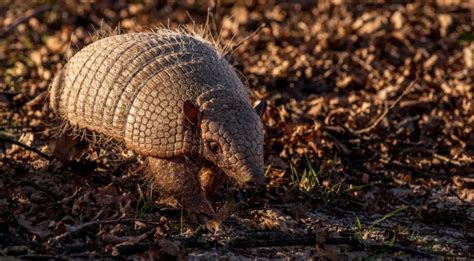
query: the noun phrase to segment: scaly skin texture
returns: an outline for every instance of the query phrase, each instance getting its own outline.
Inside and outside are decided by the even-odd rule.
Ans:
[[[92,43],[73,56],[53,82],[51,90],[51,108],[72,124],[95,131],[125,142],[129,148],[143,155],[159,157],[169,157],[189,154],[196,144],[196,140],[186,127],[181,109],[183,100],[194,100],[202,93],[216,88],[220,85],[233,90],[243,99],[248,99],[245,89],[234,71],[223,57],[208,43],[189,35],[145,33],[135,33],[108,37]]]
[[[150,157],[147,171],[164,197],[173,197],[179,200],[178,194],[183,196],[183,206],[191,212],[212,216],[213,212],[202,191],[201,186],[209,193],[216,188],[223,175],[211,175],[199,166],[185,166],[190,162],[200,162],[214,169],[214,173],[224,173],[242,183],[263,181],[263,127],[258,114],[251,105],[246,89],[233,69],[214,45],[198,36],[181,32],[160,31],[152,33],[135,33],[111,36],[92,43],[73,56],[53,80],[50,91],[50,103],[52,110],[73,126],[105,135],[125,144],[130,149],[142,155]],[[201,170],[202,178],[197,177]]]

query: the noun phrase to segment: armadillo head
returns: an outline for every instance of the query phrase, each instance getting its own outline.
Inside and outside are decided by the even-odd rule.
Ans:
[[[259,184],[264,183],[263,140],[263,126],[260,117],[265,108],[266,103],[262,102],[254,108],[247,101],[229,97],[225,97],[221,99],[215,99],[207,102],[199,108],[191,102],[186,101],[183,106],[183,110],[185,115],[188,120],[192,121],[195,115],[197,118],[196,124],[200,131],[201,138],[200,145],[200,150],[201,156],[221,169],[229,176],[233,178],[242,184],[253,182]]]

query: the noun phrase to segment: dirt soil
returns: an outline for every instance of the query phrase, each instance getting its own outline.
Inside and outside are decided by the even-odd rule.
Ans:
[[[206,1],[104,1],[50,0],[23,1],[1,0],[0,5],[0,260],[7,256],[34,259],[107,258],[111,259],[168,257],[193,260],[219,258],[313,258],[334,260],[373,257],[419,258],[457,257],[467,259],[474,258],[474,48],[473,11],[468,0],[408,1],[288,1],[219,1],[216,7]],[[263,117],[265,128],[265,160],[267,185],[263,188],[240,188],[228,183],[211,200],[220,218],[206,226],[196,225],[184,212],[158,204],[157,197],[142,178],[140,167],[144,159],[128,151],[91,146],[64,136],[58,138],[60,123],[50,110],[46,101],[49,83],[70,56],[105,32],[119,25],[123,32],[150,30],[158,25],[203,24],[210,10],[211,30],[234,50],[227,56],[251,90],[253,100],[266,99],[269,105]]]

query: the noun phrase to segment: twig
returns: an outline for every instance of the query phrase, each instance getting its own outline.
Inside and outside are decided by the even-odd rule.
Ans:
[[[79,253],[81,254],[65,255],[53,255],[43,254],[45,255],[39,254],[28,254],[19,256],[16,258],[20,258],[20,260],[71,260],[77,258],[81,260],[92,260],[96,259],[117,260],[123,260],[123,257],[119,257],[111,255],[100,255],[97,253]]]
[[[17,258],[20,258],[22,260],[67,260],[68,258],[68,257],[63,255],[59,255],[37,254],[25,254],[27,255],[22,255]]]
[[[312,245],[319,244],[338,245],[343,244],[347,245],[374,248],[384,248],[399,251],[403,251],[426,257],[434,258],[436,254],[429,253],[415,248],[404,246],[362,241],[354,237],[337,237],[319,238],[317,234],[305,233],[298,233],[294,234],[274,231],[255,231],[253,232],[247,232],[241,236],[238,235],[226,240],[215,238],[209,238],[195,237],[178,240],[187,248],[194,248],[207,249],[218,246],[240,249],[262,247],[288,246],[299,245]]]
[[[213,31],[212,33],[216,34],[218,33],[217,26],[218,20],[217,22],[218,16],[218,9],[220,5],[219,0],[213,0],[215,1],[211,1],[211,7],[208,8],[208,15],[206,23],[208,22],[212,22],[212,29],[208,28]],[[206,25],[209,26],[209,24]]]
[[[251,33],[246,37],[238,43],[231,48],[230,49],[230,50],[225,53],[224,52],[224,57],[225,56],[234,52],[245,42],[262,30],[264,28],[268,27],[265,23],[263,24],[261,24],[255,31]]]
[[[14,144],[23,148],[29,151],[35,152],[35,153],[44,158],[50,161],[51,161],[55,158],[44,153],[33,147],[27,145],[20,142],[7,137],[1,136],[0,134],[0,142],[5,142],[9,143]]]
[[[44,91],[40,93],[35,97],[35,98],[27,102],[25,105],[27,108],[31,108],[41,103],[44,104],[46,101],[48,97],[48,91]]]
[[[426,178],[433,178],[433,177],[432,173],[426,172],[409,165],[401,163],[401,162],[395,160],[391,160],[389,164],[380,161],[381,163],[388,164],[387,166],[392,166],[405,169],[412,172],[412,173],[416,173],[418,176]],[[451,177],[445,174],[438,174],[437,173],[436,178],[441,179],[447,179]]]
[[[438,253],[430,253],[413,247],[373,242],[362,241],[354,237],[342,237],[338,236],[325,238],[313,233],[287,233],[275,231],[245,231],[236,236],[230,238],[226,236],[196,236],[183,238],[182,236],[175,236],[172,240],[179,242],[185,249],[196,248],[203,250],[219,247],[223,247],[234,250],[261,247],[295,246],[297,245],[314,246],[315,244],[338,245],[348,245],[366,248],[387,249],[394,251],[402,251],[429,258],[437,257]],[[144,252],[153,248],[161,248],[160,243],[136,243],[121,245],[117,246],[117,251],[122,255],[129,255]],[[98,221],[87,223],[77,228],[76,230],[82,229],[81,233],[90,228],[102,224],[110,224],[136,220],[134,219],[123,219],[121,220],[112,220]]]
[[[417,248],[412,247],[396,245],[380,244],[370,244],[367,246],[372,247],[378,249],[382,248],[386,248],[395,250],[407,252],[421,256],[429,258],[439,257],[439,255],[435,254],[431,254],[431,253],[416,249]]]
[[[64,242],[72,239],[84,233],[88,230],[93,229],[98,226],[100,225],[117,224],[131,222],[138,221],[146,223],[151,223],[147,221],[142,219],[134,218],[127,218],[129,219],[125,219],[103,220],[98,220],[86,223],[83,224],[73,228],[66,232],[61,235],[55,237],[54,239],[55,241]]]
[[[39,15],[44,12],[51,10],[51,6],[47,4],[48,5],[43,5],[39,7],[34,10],[31,10],[27,11],[25,15],[19,18],[14,22],[7,27],[1,32],[0,33],[0,37],[2,37],[9,33],[13,30],[19,25],[27,21],[31,18]]]
[[[137,243],[135,244],[127,244],[119,245],[115,246],[115,250],[120,256],[124,256],[136,254],[145,252],[151,249],[160,248],[160,245],[157,243]]]
[[[451,190],[449,191],[455,196],[462,202],[466,204],[467,204],[471,203],[465,200],[459,195],[455,191]]]
[[[369,132],[378,126],[385,117],[401,100],[406,94],[410,91],[417,81],[416,77],[405,89],[401,95],[390,105],[388,109],[387,109],[369,126],[365,128],[357,130],[353,130],[354,134],[358,135]]]
[[[462,167],[464,164],[458,161],[436,153],[432,153],[433,157],[445,162],[446,162],[458,167]]]

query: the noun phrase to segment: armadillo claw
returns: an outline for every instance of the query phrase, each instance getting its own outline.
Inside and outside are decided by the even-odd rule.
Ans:
[[[200,190],[195,192],[185,191],[182,204],[184,208],[189,214],[193,222],[201,224],[206,224],[207,221],[212,219],[216,217],[216,213],[205,196],[204,191]]]

